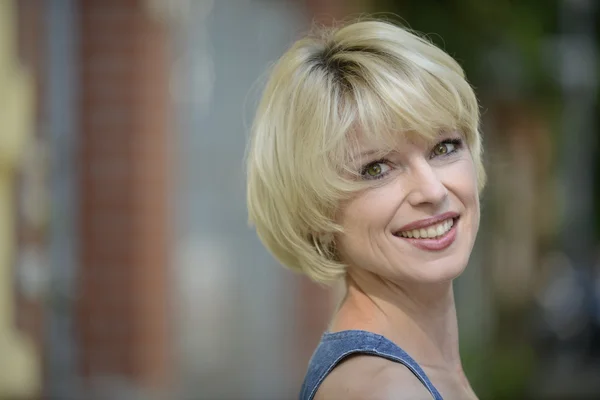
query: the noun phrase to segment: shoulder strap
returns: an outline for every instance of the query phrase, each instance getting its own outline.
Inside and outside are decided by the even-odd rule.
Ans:
[[[312,400],[319,386],[330,372],[345,358],[354,354],[367,354],[377,356],[403,364],[417,377],[433,396],[434,400],[443,400],[442,396],[433,385],[423,370],[407,353],[385,337],[370,332],[357,330],[349,330],[333,333],[325,333],[322,338],[310,361],[308,371],[301,389],[299,400]]]

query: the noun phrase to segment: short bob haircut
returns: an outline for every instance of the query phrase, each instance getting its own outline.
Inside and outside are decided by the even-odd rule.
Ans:
[[[282,264],[320,283],[331,283],[344,276],[346,267],[336,256],[334,237],[343,231],[334,217],[343,201],[374,182],[359,181],[348,166],[357,144],[357,132],[371,143],[377,143],[384,153],[393,149],[400,135],[417,135],[432,142],[443,132],[452,131],[461,132],[474,160],[480,192],[485,183],[477,99],[460,66],[454,59],[422,37],[387,22],[369,20],[356,22],[333,28],[320,28],[297,42],[281,57],[272,70],[256,114],[247,156],[247,199],[250,222],[254,224],[262,242]]]

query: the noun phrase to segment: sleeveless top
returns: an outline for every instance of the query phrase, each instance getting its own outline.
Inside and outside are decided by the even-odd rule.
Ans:
[[[377,356],[403,364],[418,378],[431,394],[434,400],[444,400],[422,369],[407,353],[385,337],[370,332],[358,330],[347,330],[333,333],[326,332],[323,336],[310,361],[304,381],[302,385],[299,400],[313,400],[318,388],[329,373],[345,358],[351,355],[362,354]]]

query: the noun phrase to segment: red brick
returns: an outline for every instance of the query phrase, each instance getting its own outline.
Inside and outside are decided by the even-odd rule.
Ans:
[[[168,167],[167,146],[168,75],[167,36],[165,29],[144,15],[143,2],[94,0],[81,3],[81,20],[82,153],[81,179],[82,187],[82,266],[79,328],[83,339],[82,359],[85,374],[91,377],[103,373],[122,373],[142,386],[163,389],[169,380],[169,339],[167,331],[168,282],[166,278],[170,238],[166,196]]]

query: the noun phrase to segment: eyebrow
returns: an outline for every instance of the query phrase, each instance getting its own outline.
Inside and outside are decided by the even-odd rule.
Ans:
[[[359,153],[357,157],[354,158],[362,158],[370,156],[376,154],[381,153],[385,153],[379,150],[369,150],[367,151],[366,151]]]
[[[357,155],[351,157],[350,162],[354,163],[365,162],[363,161],[367,158],[373,157],[371,156],[376,155],[384,156],[393,152],[392,150],[384,151],[386,150],[380,150],[372,149],[374,150],[369,150],[362,152]]]

